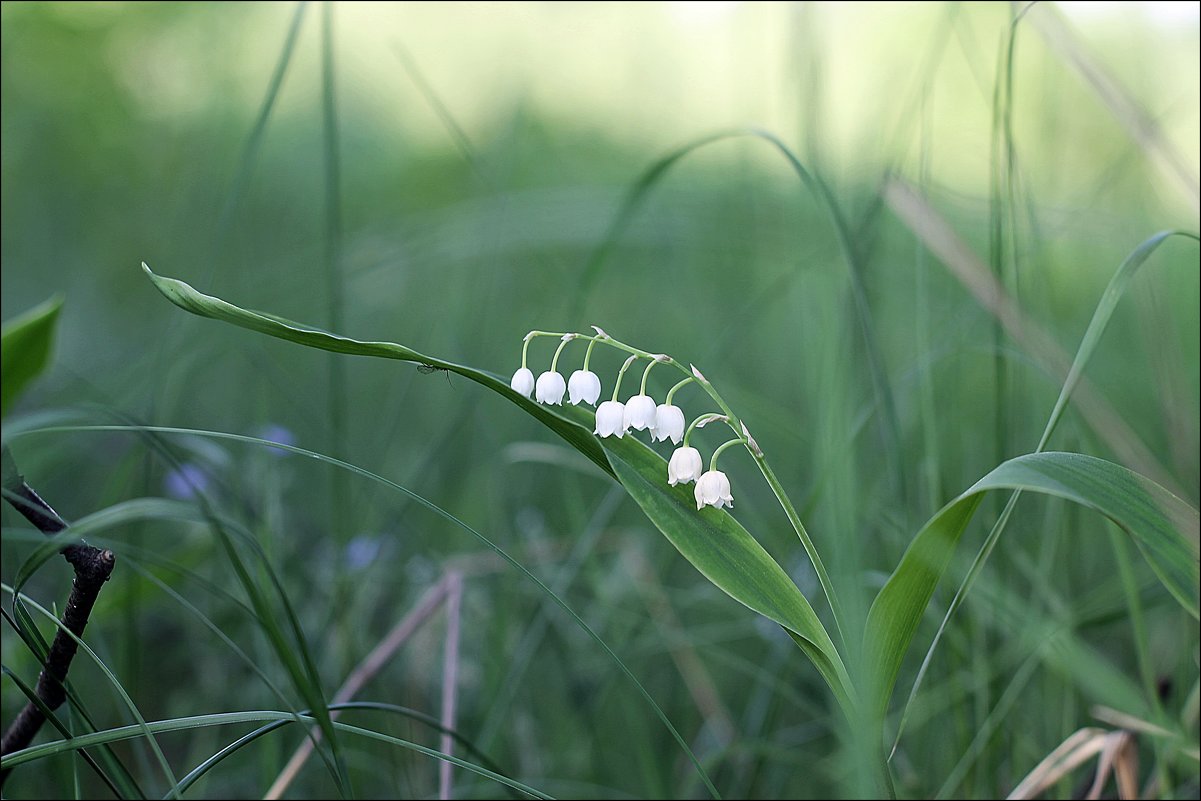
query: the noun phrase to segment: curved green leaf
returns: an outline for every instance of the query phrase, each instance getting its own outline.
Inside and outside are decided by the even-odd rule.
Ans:
[[[849,710],[853,703],[853,688],[836,649],[808,601],[781,567],[737,520],[723,511],[707,507],[697,512],[691,486],[670,487],[666,481],[666,464],[649,447],[630,436],[619,439],[607,438],[603,442],[619,481],[668,540],[713,584],[744,605],[784,627],[814,663],[845,709]]]
[[[1119,301],[1124,295],[1135,276],[1159,246],[1172,237],[1178,236],[1201,242],[1197,235],[1186,231],[1171,230],[1159,232],[1141,243],[1124,260],[1111,279],[1097,306],[1079,347],[1043,433],[1034,452],[1038,453],[1044,450],[1067,407],[1068,402],[1081,379],[1085,368],[1097,346]],[[1013,492],[978,552],[971,566],[951,601],[928,649],[911,689],[895,736],[898,743],[903,731],[909,711],[948,623],[962,602],[1006,527],[1012,511],[1021,495],[1021,490]]]
[[[538,404],[513,391],[500,376],[426,355],[395,343],[355,340],[321,331],[273,316],[242,309],[221,299],[202,294],[182,281],[158,276],[143,263],[147,275],[167,298],[187,311],[321,350],[409,361],[450,370],[497,392],[539,420],[620,482],[664,535],[706,578],[737,601],[788,629],[846,708],[854,694],[839,654],[806,598],[761,545],[730,514],[713,508],[696,512],[689,489],[666,484],[667,465],[661,456],[633,437],[597,439],[593,434],[594,413],[577,406],[552,407]]]
[[[875,674],[872,702],[876,714],[883,714],[905,654],[937,584],[948,565],[955,547],[987,490],[1006,489],[1034,492],[1066,499],[1100,512],[1131,536],[1169,592],[1194,616],[1198,617],[1198,511],[1151,480],[1118,465],[1099,458],[1072,453],[1048,452],[1021,456],[1001,464],[931,518],[916,537],[871,607],[865,632],[865,652]]]
[[[201,293],[183,281],[157,275],[143,262],[142,267],[157,289],[176,305],[196,315],[222,321],[312,348],[351,355],[370,356],[411,362],[448,370],[478,383],[505,397],[554,431],[610,475],[615,475],[590,427],[572,422],[512,390],[506,381],[497,375],[426,355],[399,344],[379,341],[361,341],[321,331],[274,315],[243,309],[218,298]]]
[[[4,324],[0,339],[0,414],[7,414],[10,405],[30,381],[42,372],[48,362],[58,315],[63,303],[62,296],[56,295]]]

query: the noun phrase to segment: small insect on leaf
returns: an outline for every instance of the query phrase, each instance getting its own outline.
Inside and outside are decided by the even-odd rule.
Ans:
[[[417,366],[418,372],[422,374],[432,374],[437,372],[441,372],[445,374],[449,386],[450,384],[450,372],[447,368],[443,368],[425,364],[421,364]]]

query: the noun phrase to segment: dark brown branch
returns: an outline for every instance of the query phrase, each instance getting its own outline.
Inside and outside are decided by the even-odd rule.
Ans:
[[[99,549],[80,541],[64,547],[62,553],[75,571],[71,594],[61,619],[62,626],[77,637],[82,636],[101,588],[111,575],[115,565],[115,555],[111,551]],[[55,711],[66,699],[64,682],[78,647],[77,640],[59,628],[54,637],[36,688],[37,695],[48,709]],[[6,476],[5,499],[43,533],[52,536],[66,529],[68,524],[19,476]],[[0,754],[6,755],[24,748],[30,744],[45,721],[45,717],[39,706],[29,701],[4,733],[0,745]],[[9,771],[4,769],[0,774],[0,787],[4,783]]]

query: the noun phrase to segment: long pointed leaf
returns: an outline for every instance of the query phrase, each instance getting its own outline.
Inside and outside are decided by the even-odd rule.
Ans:
[[[732,598],[790,630],[844,706],[852,702],[853,692],[840,656],[807,599],[760,544],[729,513],[711,508],[697,513],[686,488],[669,486],[664,458],[633,437],[598,439],[592,433],[594,418],[589,410],[573,406],[552,408],[534,402],[513,391],[504,380],[496,375],[426,355],[396,343],[356,340],[317,330],[267,314],[245,310],[218,298],[202,294],[184,282],[156,275],[143,263],[147,275],[167,298],[187,311],[314,348],[341,353],[402,360],[450,370],[497,392],[539,420],[620,482],[664,535],[703,575]]]
[[[1028,491],[1063,498],[1100,512],[1131,536],[1167,589],[1193,617],[1198,617],[1198,511],[1151,480],[1100,458],[1071,453],[1049,452],[1021,456],[1001,464],[931,518],[916,537],[871,607],[865,632],[865,651],[876,678],[873,688],[872,707],[877,714],[883,715],[902,661],[937,584],[949,563],[955,547],[987,491],[1001,489]]]

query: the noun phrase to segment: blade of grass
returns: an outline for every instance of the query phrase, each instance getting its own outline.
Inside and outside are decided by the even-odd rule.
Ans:
[[[45,719],[55,727],[63,737],[69,739],[73,736],[70,730],[45,703],[32,687],[25,682],[13,671],[8,666],[0,665],[0,672],[9,677],[31,703],[36,705]],[[118,799],[126,797],[122,790],[88,751],[81,749],[80,756],[90,766],[100,779]],[[79,779],[75,764],[73,764],[73,783],[78,789]],[[76,797],[80,797],[77,790]]]
[[[905,498],[906,471],[901,468],[901,445],[900,426],[893,395],[884,366],[866,293],[860,261],[849,224],[832,191],[820,176],[806,167],[787,145],[772,132],[752,128],[723,131],[702,137],[673,150],[650,165],[632,184],[604,236],[581,272],[575,305],[568,319],[579,319],[592,287],[599,278],[602,266],[651,190],[664,178],[671,167],[690,154],[710,144],[735,138],[750,137],[766,142],[782,155],[805,187],[818,201],[829,218],[847,269],[857,321],[863,338],[870,374],[885,437],[885,448],[890,464],[890,475],[898,484],[900,497]]]
[[[990,265],[997,281],[1008,293],[1016,305],[1020,307],[1015,216],[1015,150],[1012,121],[1013,66],[1019,23],[1034,3],[1030,3],[1014,14],[1014,4],[1009,5],[1012,17],[1007,29],[1007,35],[999,56],[992,105],[992,143],[990,165],[990,228],[989,243]],[[995,461],[999,463],[1007,458],[1010,449],[1009,416],[1013,405],[1009,402],[1010,380],[1007,361],[1003,358],[1004,342],[1004,328],[999,318],[994,317],[993,329],[994,345],[994,387]]]
[[[1055,342],[1039,325],[1022,314],[985,266],[942,217],[904,182],[893,180],[884,190],[888,205],[965,287],[981,306],[1000,320],[1010,338],[1050,374],[1069,377],[1075,365]],[[1110,404],[1086,380],[1073,377],[1075,403],[1083,418],[1124,463],[1181,496],[1187,494]],[[1197,235],[1183,230],[1157,234],[1141,244],[1121,266],[1102,297],[1101,303],[1107,303],[1116,289],[1115,304],[1142,262],[1168,236],[1178,236],[1197,240]],[[1094,322],[1100,318],[1094,312]]]
[[[445,732],[454,730],[458,693],[459,648],[463,584],[463,577],[460,572],[452,571],[447,575],[448,581],[446,611],[447,629],[446,627],[442,679],[441,722]],[[451,763],[443,761],[439,767],[439,799],[447,801],[452,797],[452,782]],[[452,753],[453,739],[444,732],[439,749],[448,755]]]
[[[323,152],[325,207],[325,238],[324,261],[326,292],[326,317],[331,330],[344,331],[345,302],[341,263],[342,241],[341,173],[335,64],[333,3],[329,0],[322,2],[322,26],[321,31]],[[330,454],[344,458],[347,441],[347,375],[343,361],[332,353],[328,360],[327,415],[326,422],[329,432]],[[330,531],[337,542],[344,544],[346,535],[345,529],[350,500],[346,474],[334,470],[331,475],[331,508]]]
[[[250,181],[270,118],[291,62],[308,3],[302,0],[296,4],[284,43],[253,126],[241,153],[233,181],[219,216],[213,241],[212,262],[208,276],[209,283],[214,279],[217,267],[222,263],[222,248],[229,234],[230,227]]]
[[[170,732],[191,730],[208,727],[267,721],[280,721],[293,722],[292,713],[272,711],[247,711],[241,712],[209,714],[155,721],[144,726],[124,726],[65,740],[58,740],[33,746],[3,757],[0,766],[14,767],[52,755],[95,745]],[[403,747],[434,758],[442,760],[523,792],[535,798],[547,799],[551,797],[533,788],[475,764],[413,742],[349,724],[335,723],[338,730]]]
[[[470,740],[457,731],[444,729],[442,725],[435,717],[407,707],[377,702],[357,701],[330,704],[331,715],[348,710],[363,710],[384,711],[400,715],[428,726],[442,734],[446,734],[458,743],[487,769],[502,775],[502,770]],[[287,726],[292,720],[279,719],[263,726],[239,738],[206,759],[184,777],[176,789],[181,794],[225,759],[245,746],[267,734]]]

